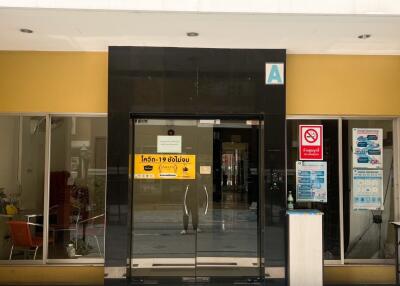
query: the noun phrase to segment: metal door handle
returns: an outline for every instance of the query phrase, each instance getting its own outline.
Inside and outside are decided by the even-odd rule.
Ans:
[[[205,185],[203,186],[206,194],[206,206],[204,214],[206,215],[208,210],[208,205],[209,203],[208,202],[209,198],[206,186]]]
[[[189,188],[189,184],[188,186],[187,184],[186,189],[184,197],[184,207],[186,215],[188,215],[188,212],[186,202],[187,195]]]

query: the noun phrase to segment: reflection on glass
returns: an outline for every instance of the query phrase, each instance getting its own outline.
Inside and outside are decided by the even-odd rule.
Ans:
[[[13,116],[1,116],[0,121],[0,133],[1,137],[0,144],[0,259],[25,260],[42,259],[43,233],[43,208],[45,139],[46,121],[45,117]]]
[[[296,201],[296,186],[296,161],[299,160],[299,125],[304,124],[312,125],[314,124],[323,125],[323,160],[327,162],[327,203],[307,202],[295,202],[294,207],[298,209],[318,209],[324,213],[324,259],[331,260],[336,259],[340,259],[340,226],[339,203],[339,181],[338,164],[339,160],[338,149],[338,124],[337,120],[287,120],[287,181],[288,191],[291,191]]]
[[[50,175],[49,232],[49,240],[54,242],[49,247],[49,258],[62,259],[66,258],[75,259],[83,258],[104,257],[104,218],[106,175],[106,118],[62,117],[51,117],[51,142]]]
[[[387,222],[394,221],[394,203],[393,195],[394,191],[393,176],[393,135],[392,120],[343,120],[343,155],[344,197],[344,225],[345,259],[387,259],[394,258],[394,251],[395,247],[394,236],[394,228]],[[352,132],[353,128],[378,128],[383,130],[383,210],[353,210],[352,199],[354,190],[352,183]]]

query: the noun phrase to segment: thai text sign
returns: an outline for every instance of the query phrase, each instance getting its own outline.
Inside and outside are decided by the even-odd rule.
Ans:
[[[195,179],[196,171],[196,155],[160,154],[135,154],[134,169],[134,179],[139,179]]]
[[[299,125],[299,140],[300,144],[299,149],[299,160],[323,160],[323,125]]]

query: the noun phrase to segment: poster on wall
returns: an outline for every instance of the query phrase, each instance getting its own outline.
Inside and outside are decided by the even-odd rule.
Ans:
[[[356,210],[383,210],[383,170],[365,169],[353,169],[352,183],[353,187],[352,195],[353,209]]]
[[[296,202],[327,202],[327,163],[324,161],[314,162],[304,161],[296,161]]]
[[[299,160],[323,160],[323,125],[299,125],[299,140],[300,144],[299,149]]]
[[[353,128],[352,132],[353,144],[352,143],[353,151],[353,168],[383,169],[383,149],[382,144],[383,130],[378,128]]]
[[[134,167],[134,179],[171,179],[190,180],[195,179],[196,171],[196,155],[167,154],[135,154]]]

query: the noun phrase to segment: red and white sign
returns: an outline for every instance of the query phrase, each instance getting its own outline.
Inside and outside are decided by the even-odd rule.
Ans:
[[[299,134],[300,138],[299,143],[300,141],[299,152],[299,160],[323,160],[323,125],[299,125]]]

